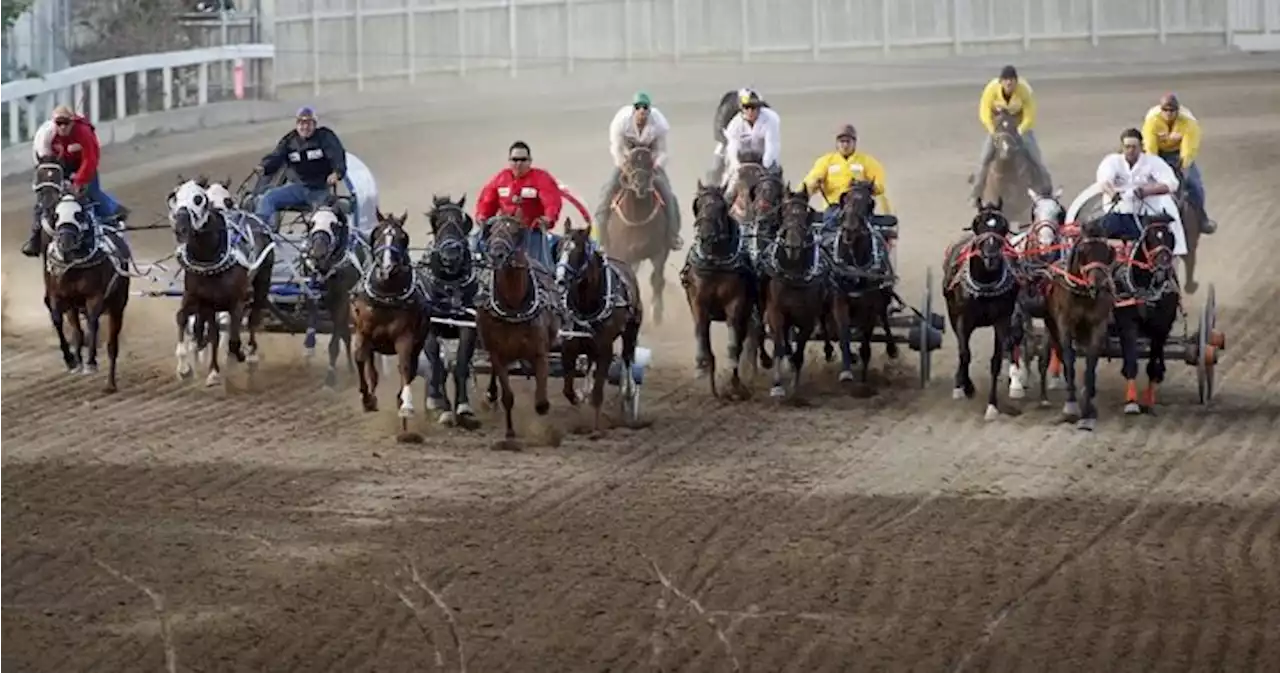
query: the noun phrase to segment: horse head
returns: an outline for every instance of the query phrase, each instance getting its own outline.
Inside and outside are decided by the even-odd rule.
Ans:
[[[770,237],[780,224],[780,211],[785,195],[791,191],[778,176],[764,171],[754,183],[746,189],[750,205],[750,214],[755,223],[757,236]]]
[[[590,228],[573,228],[566,222],[566,233],[560,244],[559,251],[560,255],[556,270],[556,280],[561,283],[569,283],[577,281],[583,281],[594,286],[601,280],[601,275],[604,269],[604,257],[596,243],[590,239]]]
[[[974,235],[971,245],[977,250],[979,258],[987,271],[995,271],[1004,263],[1008,249],[1008,238],[1011,232],[1011,225],[1001,210],[1003,204],[1001,199],[995,205],[977,202],[978,211],[968,228]]]
[[[235,201],[229,186],[230,180],[229,176],[225,181],[221,182],[215,181],[210,182],[206,189],[206,195],[210,202],[211,208],[225,212],[235,209]]]
[[[1110,292],[1113,286],[1113,271],[1115,260],[1115,251],[1107,240],[1100,220],[1086,222],[1081,229],[1081,236],[1072,247],[1067,264],[1067,272],[1070,277],[1077,279],[1083,290],[1091,297],[1096,297],[1105,291]]]
[[[499,214],[489,220],[486,226],[488,235],[485,246],[486,257],[491,269],[496,270],[507,268],[527,268],[529,264],[525,250],[529,237],[529,229],[516,215]]]
[[[694,226],[700,251],[706,256],[714,258],[717,254],[732,255],[735,251],[730,247],[737,245],[738,234],[735,224],[729,216],[729,205],[726,201],[724,189],[717,185],[704,185],[700,179],[697,183],[692,209],[695,219]]]
[[[624,142],[624,160],[622,168],[621,185],[638,199],[647,197],[654,193],[654,182],[656,170],[654,151],[650,144],[628,139]]]
[[[36,206],[45,217],[51,216],[61,197],[69,191],[69,183],[65,175],[65,170],[61,163],[53,156],[40,157],[34,172],[32,189],[36,196]]]
[[[449,195],[432,197],[432,209],[426,213],[433,238],[433,242],[428,262],[437,271],[449,276],[459,276],[467,271],[471,260],[469,238],[474,226],[474,220],[465,210],[466,194],[455,203]]]
[[[818,238],[813,226],[814,212],[809,205],[808,193],[803,189],[794,192],[787,184],[779,209],[780,213],[780,224],[775,243],[776,259],[780,267],[790,271],[805,271],[805,265],[814,265],[817,254]]]
[[[1066,219],[1066,209],[1059,200],[1063,190],[1059,188],[1049,193],[1042,193],[1029,188],[1027,192],[1032,201],[1031,222],[1022,243],[1023,251],[1038,259],[1046,257],[1057,257],[1054,248],[1059,242],[1059,238]]]
[[[329,205],[321,205],[306,216],[308,230],[304,258],[308,266],[316,272],[329,272],[333,264],[346,249],[349,241],[349,230],[337,208]]]
[[[370,273],[372,282],[378,289],[394,292],[406,289],[411,281],[411,275],[404,272],[411,270],[411,261],[409,257],[410,237],[404,226],[407,220],[407,211],[398,217],[393,214],[383,214],[379,209],[376,213],[378,223],[370,233],[370,245],[373,261]],[[393,288],[389,286],[398,278],[404,278],[402,286]]]
[[[996,158],[1000,161],[1006,161],[1018,155],[1022,148],[1023,140],[1018,129],[1019,123],[1018,116],[1006,109],[997,109],[994,115],[994,131],[992,135],[992,140],[996,153]]]
[[[61,196],[54,208],[52,219],[55,247],[64,260],[72,259],[78,252],[87,252],[80,248],[88,245],[90,239],[87,235],[93,230],[94,224],[87,209],[71,193]]]
[[[211,219],[212,209],[205,186],[198,180],[185,180],[179,175],[179,185],[167,195],[168,217],[178,243],[185,243],[192,237],[204,231]]]
[[[1156,215],[1144,215],[1140,218],[1144,227],[1142,236],[1135,251],[1135,260],[1138,264],[1138,270],[1148,273],[1154,285],[1162,285],[1174,274],[1174,261],[1173,250],[1176,244],[1176,240],[1170,226],[1174,218],[1166,213]]]
[[[875,205],[875,182],[871,180],[854,180],[839,201],[842,207],[837,255],[844,264],[870,264],[873,250],[872,241],[872,230],[870,221]]]

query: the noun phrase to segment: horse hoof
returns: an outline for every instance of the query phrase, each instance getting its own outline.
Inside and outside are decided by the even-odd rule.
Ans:
[[[1186,283],[1184,289],[1187,295],[1194,294],[1198,289],[1198,283],[1194,281],[1190,281]]]
[[[247,354],[244,361],[246,361],[250,364],[256,364],[260,362],[260,358],[256,350],[254,350]]]
[[[378,407],[376,398],[372,395],[366,395],[362,397],[362,406],[364,411],[368,413],[371,412],[376,412]]]
[[[84,375],[90,375],[98,373],[98,365],[95,363],[87,363],[84,367],[81,373]]]
[[[470,405],[466,403],[462,403],[457,406],[456,412],[458,416],[463,417],[474,416],[475,414],[474,410]]]
[[[780,398],[785,397],[786,393],[783,386],[775,385],[770,390],[770,398]]]
[[[1080,408],[1077,402],[1066,402],[1063,407],[1062,413],[1064,417],[1071,418],[1079,418],[1080,414]]]
[[[1000,412],[997,406],[993,405],[988,405],[984,415],[984,420],[989,422],[995,420],[1000,417]]]
[[[535,412],[539,415],[546,415],[549,411],[551,405],[549,401],[540,401],[535,404]]]
[[[964,388],[960,387],[954,387],[952,395],[953,400],[961,400],[965,398],[965,392]]]
[[[438,416],[438,424],[447,427],[454,427],[456,424],[456,419],[454,414],[449,411],[445,411]]]
[[[1008,396],[1012,399],[1024,399],[1026,396],[1025,388],[1019,385],[1011,385],[1008,392]]]
[[[705,365],[697,365],[695,369],[695,379],[705,379],[710,373],[710,367]]]
[[[448,401],[442,398],[434,397],[428,397],[426,405],[428,411],[441,411],[450,409]]]
[[[329,369],[326,373],[324,384],[326,388],[332,388],[336,387],[336,371],[333,369]]]
[[[1079,430],[1091,432],[1095,430],[1096,424],[1096,419],[1090,418],[1081,418],[1076,423],[1076,428]]]
[[[1049,377],[1047,387],[1050,390],[1059,390],[1066,388],[1065,378],[1060,375],[1053,375]]]
[[[841,382],[852,382],[854,379],[854,375],[852,371],[848,370],[844,370],[839,373],[838,380]]]
[[[1124,414],[1129,415],[1137,415],[1142,413],[1142,409],[1140,405],[1136,402],[1127,402],[1124,407]]]
[[[109,383],[103,390],[104,394],[113,394],[118,391],[117,386],[113,383]]]
[[[222,378],[219,372],[213,371],[208,374],[205,381],[205,387],[213,387],[222,384]]]
[[[899,350],[895,344],[891,344],[886,347],[886,354],[889,359],[897,359],[899,356]]]
[[[177,375],[180,381],[188,380],[192,378],[195,371],[189,367],[181,364],[177,369]]]
[[[411,418],[414,414],[414,409],[412,405],[402,404],[398,411],[398,416],[403,419]]]
[[[310,359],[315,356],[315,348],[303,348],[303,354],[304,358]]]

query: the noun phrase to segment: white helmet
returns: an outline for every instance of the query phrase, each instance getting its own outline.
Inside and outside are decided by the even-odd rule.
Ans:
[[[738,99],[740,107],[750,104],[754,104],[758,106],[761,102],[761,98],[755,90],[749,87],[745,87],[738,90]]]

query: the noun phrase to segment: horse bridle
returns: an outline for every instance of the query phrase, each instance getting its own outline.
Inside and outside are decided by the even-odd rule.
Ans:
[[[487,256],[491,262],[497,261],[496,265],[490,264],[492,271],[504,268],[525,269],[531,269],[527,254],[523,261],[518,260],[523,249],[516,240],[514,230],[524,226],[520,221],[508,216],[504,216],[499,224],[489,223],[486,244]],[[494,244],[499,242],[501,246]]]
[[[643,145],[636,145],[629,150],[622,167],[621,183],[624,188],[631,192],[638,198],[644,196],[645,192],[653,190],[657,167],[652,163],[653,152],[650,147]],[[636,168],[632,166],[632,156],[638,152],[642,152],[650,156],[650,168]],[[642,185],[636,178],[637,173],[643,173],[648,175],[647,185]]]
[[[469,217],[461,206],[455,203],[440,204],[428,215],[434,230],[430,256],[432,266],[443,265],[441,253],[447,250],[459,250],[458,260],[463,269],[446,269],[447,272],[465,270],[470,257],[469,241],[464,224]],[[455,232],[453,236],[444,235],[450,231]]]
[[[1100,289],[1114,290],[1114,280],[1111,273],[1114,265],[1114,253],[1107,239],[1094,236],[1081,236],[1073,245],[1066,269],[1066,274],[1070,280],[1077,281],[1072,289],[1075,294],[1083,294],[1091,298],[1096,297]],[[1100,244],[1110,252],[1108,261],[1094,261],[1083,264],[1072,273],[1071,268],[1075,263],[1080,248],[1084,243]],[[1095,272],[1102,272],[1103,283],[1099,286],[1093,283],[1091,274]],[[1084,288],[1086,292],[1080,293],[1078,288]]]

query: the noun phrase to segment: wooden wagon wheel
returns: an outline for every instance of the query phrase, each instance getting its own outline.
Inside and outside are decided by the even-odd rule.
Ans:
[[[1218,358],[1218,351],[1225,349],[1226,342],[1225,335],[1216,329],[1216,295],[1214,285],[1210,284],[1207,291],[1204,308],[1200,317],[1197,339],[1197,384],[1200,403],[1207,405],[1212,399],[1215,392],[1215,371]]]

